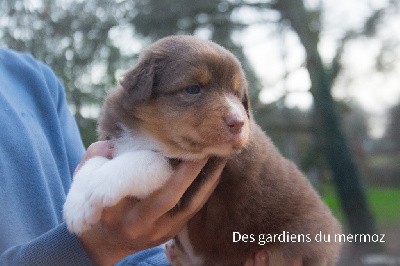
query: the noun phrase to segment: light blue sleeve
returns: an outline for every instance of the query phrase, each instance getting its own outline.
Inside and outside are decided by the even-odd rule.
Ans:
[[[0,265],[9,266],[30,266],[35,265],[46,266],[63,265],[68,266],[75,265],[80,266],[93,265],[90,259],[81,245],[77,237],[69,233],[64,223],[61,225],[33,240],[25,244],[11,248],[2,254],[0,258]]]
[[[116,266],[170,266],[170,263],[168,261],[164,252],[164,248],[161,246],[159,246],[154,248],[139,252],[128,257],[122,260],[118,263],[117,262]]]
[[[0,265],[39,265],[43,266],[58,265],[92,265],[91,261],[77,237],[69,233],[65,225],[62,221],[62,206],[71,182],[72,173],[84,154],[84,149],[76,123],[68,108],[63,86],[49,67],[28,55],[0,48],[0,101],[2,106],[1,122],[8,126],[2,129],[3,138],[0,142],[1,155],[0,174],[0,196],[2,209],[0,235]]]

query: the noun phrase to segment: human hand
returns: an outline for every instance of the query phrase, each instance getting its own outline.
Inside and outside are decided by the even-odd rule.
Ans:
[[[144,199],[140,201],[133,198],[126,198],[122,200],[115,206],[104,209],[100,222],[94,225],[91,229],[79,236],[84,247],[97,265],[111,265],[130,254],[152,247],[165,242],[176,235],[193,215],[202,207],[209,197],[218,183],[219,177],[225,164],[221,163],[217,168],[204,183],[184,208],[172,215],[169,211],[178,203],[184,193],[200,172],[207,160],[203,160],[195,162],[183,162],[178,166],[173,175],[162,188],[154,192]],[[88,150],[86,160],[93,156],[110,156],[108,149],[101,144],[97,144]]]
[[[100,156],[105,157],[111,159],[113,158],[114,150],[114,146],[112,142],[110,141],[99,141],[92,143],[88,148],[82,160],[76,168],[74,174],[75,175],[80,169],[86,161],[93,157]]]

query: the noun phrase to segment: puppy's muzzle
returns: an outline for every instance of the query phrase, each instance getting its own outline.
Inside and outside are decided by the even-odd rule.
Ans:
[[[245,122],[243,118],[236,114],[228,114],[224,119],[224,120],[229,132],[234,135],[239,134],[240,134],[242,129]]]

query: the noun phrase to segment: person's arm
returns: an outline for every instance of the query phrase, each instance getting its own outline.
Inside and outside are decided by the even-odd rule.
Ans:
[[[36,145],[46,145],[39,151],[47,153],[39,158],[49,158],[47,162],[51,168],[46,174],[53,172],[54,176],[47,176],[49,181],[57,185],[49,186],[49,194],[54,197],[47,200],[53,202],[55,210],[61,210],[63,193],[59,193],[63,186],[66,194],[70,184],[73,170],[82,158],[84,150],[77,126],[68,108],[63,87],[52,71],[46,66],[26,54],[17,53],[9,50],[1,50],[2,82],[4,79],[8,94],[14,93],[15,97],[19,97],[20,103],[30,105],[23,110],[31,115],[28,123],[35,123],[35,130],[42,127],[44,134],[52,132],[46,135],[48,143],[44,142],[44,138],[32,139],[32,148]],[[27,221],[16,221],[15,229],[17,232],[9,235],[19,236],[18,231],[22,230],[21,239],[10,238],[5,240],[0,234],[0,241],[5,247],[8,243],[22,243],[8,248],[0,254],[0,265],[91,265],[92,262],[76,236],[69,233],[63,223],[46,232],[42,229],[47,227],[39,228],[33,227],[39,222]],[[11,197],[10,202],[22,202],[24,195],[15,194],[15,200]],[[6,212],[20,212],[23,220],[24,209],[2,210]],[[26,136],[19,132],[11,132],[10,135]],[[29,186],[29,183],[20,183],[19,186]],[[24,125],[22,121],[15,121],[16,124]],[[36,113],[41,114],[35,122]],[[32,235],[31,239],[27,238],[28,232]],[[59,190],[52,190],[59,184]],[[58,165],[53,164],[52,155],[56,156],[53,161]],[[43,213],[50,213],[47,208]],[[7,174],[12,175],[11,169]],[[36,183],[33,175],[32,182]],[[9,103],[5,97],[5,104]],[[37,219],[41,219],[40,212]],[[21,228],[20,224],[26,224]],[[34,202],[35,198],[29,199]]]
[[[44,266],[49,265],[93,265],[93,261],[89,256],[76,235],[70,233],[67,229],[66,225],[63,222],[62,224],[40,236],[25,244],[13,247],[4,252],[0,257],[0,265],[19,265],[39,265]],[[106,142],[96,142],[90,146],[82,162],[94,156],[101,156],[108,157],[112,156],[112,147]]]
[[[92,261],[85,251],[77,237],[69,233],[65,224],[62,224],[57,227],[26,244],[10,248],[0,256],[0,265],[20,266],[25,265],[43,265],[41,266],[50,265],[93,265]]]

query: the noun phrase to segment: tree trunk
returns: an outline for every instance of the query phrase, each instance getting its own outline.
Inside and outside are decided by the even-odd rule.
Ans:
[[[340,122],[331,93],[332,81],[328,70],[323,64],[317,48],[318,40],[318,34],[310,30],[308,15],[304,7],[303,1],[297,0],[281,0],[276,3],[276,8],[281,13],[283,18],[288,20],[292,27],[299,37],[305,49],[307,58],[307,69],[309,73],[311,81],[311,92],[314,99],[314,108],[319,120],[321,129],[320,132],[324,134],[326,156],[331,169],[336,187],[341,200],[341,204],[347,219],[350,233],[355,234],[359,233],[368,234],[375,234],[376,230],[375,223],[368,206],[364,190],[360,182],[360,173],[354,160],[348,144],[341,129]]]

